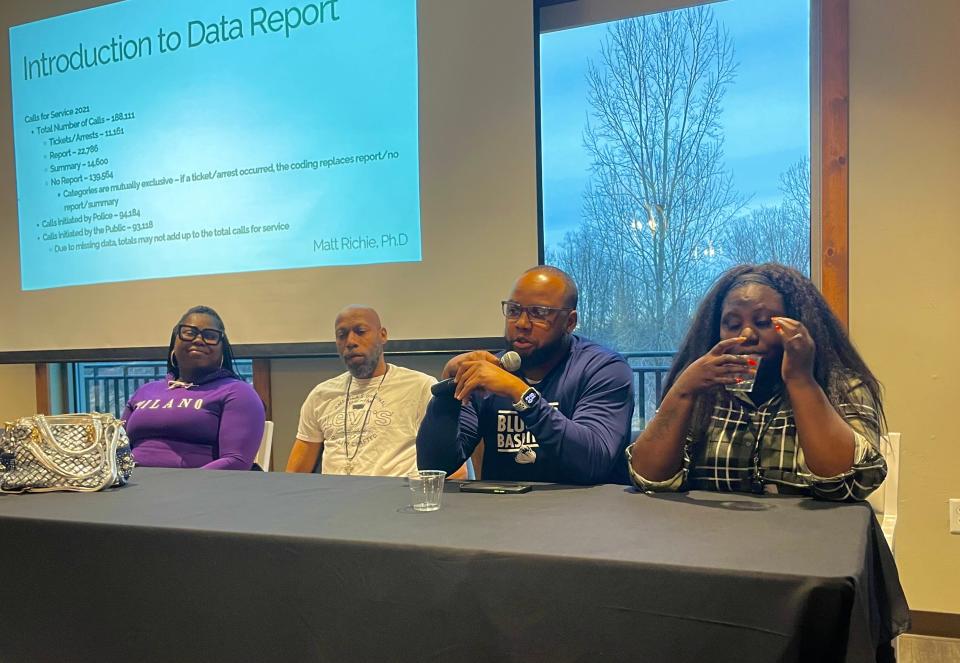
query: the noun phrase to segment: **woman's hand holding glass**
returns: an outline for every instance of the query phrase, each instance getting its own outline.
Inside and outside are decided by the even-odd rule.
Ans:
[[[756,371],[756,362],[745,355],[728,354],[728,350],[746,341],[746,337],[741,336],[721,340],[707,353],[689,365],[677,379],[672,389],[680,396],[690,397],[715,387],[736,384],[744,373]]]

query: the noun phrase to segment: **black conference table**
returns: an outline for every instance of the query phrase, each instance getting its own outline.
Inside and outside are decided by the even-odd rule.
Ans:
[[[137,468],[128,487],[95,494],[58,493],[0,496],[0,661],[606,661],[872,661],[877,644],[907,624],[906,606],[891,555],[868,505],[827,504],[807,499],[694,492],[664,496],[643,495],[623,486],[580,487],[545,485],[523,495],[466,494],[449,481],[441,511],[420,514],[409,510],[409,491],[403,479]]]

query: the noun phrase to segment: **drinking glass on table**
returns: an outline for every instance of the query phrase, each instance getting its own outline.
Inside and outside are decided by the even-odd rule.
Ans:
[[[446,472],[441,470],[420,470],[407,476],[411,492],[411,505],[414,510],[427,512],[439,510],[441,503]]]

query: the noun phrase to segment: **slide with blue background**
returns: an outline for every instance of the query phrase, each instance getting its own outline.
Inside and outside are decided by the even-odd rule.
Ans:
[[[316,2],[237,0],[129,0],[115,4],[11,28],[10,42],[22,288],[26,290],[141,279],[293,268],[417,261],[421,260],[416,0],[325,0]]]

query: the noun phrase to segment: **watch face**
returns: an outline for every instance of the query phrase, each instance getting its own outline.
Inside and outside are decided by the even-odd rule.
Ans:
[[[537,392],[530,390],[522,397],[523,402],[524,402],[528,405],[533,405],[537,402],[539,395]]]

